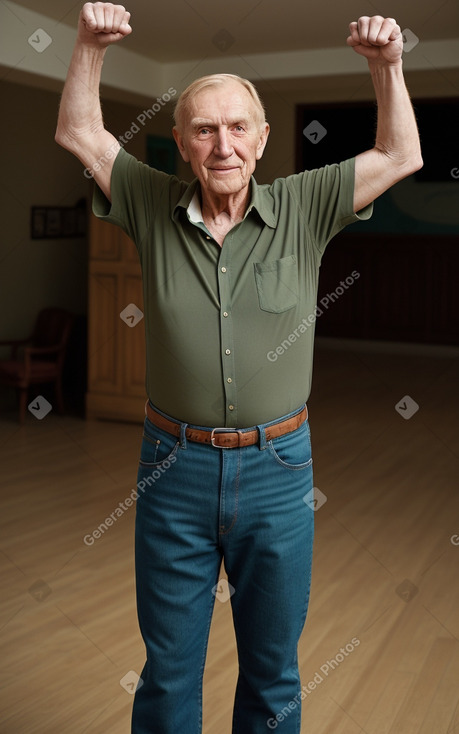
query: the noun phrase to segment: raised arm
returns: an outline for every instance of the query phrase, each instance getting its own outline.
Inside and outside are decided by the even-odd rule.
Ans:
[[[123,6],[97,2],[85,4],[80,13],[77,38],[62,95],[55,138],[57,143],[77,156],[92,175],[106,196],[110,199],[110,177],[114,159],[121,146],[116,138],[104,128],[99,96],[99,85],[103,60],[108,46],[119,41],[132,30],[129,24],[130,14]]]
[[[372,201],[398,181],[420,169],[423,165],[418,131],[414,113],[404,79],[402,69],[403,38],[399,27],[394,19],[380,16],[364,17],[350,24],[350,35],[346,42],[367,59],[377,99],[378,109],[376,140],[373,148],[356,156],[355,173],[354,212],[357,212]]]

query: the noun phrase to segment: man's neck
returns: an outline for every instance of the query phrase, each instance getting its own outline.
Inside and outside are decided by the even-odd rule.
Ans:
[[[225,237],[232,228],[242,220],[248,205],[250,196],[250,187],[249,185],[244,189],[234,194],[226,195],[219,195],[212,192],[201,192],[202,202],[201,200],[202,218],[207,228],[217,242],[222,246]]]
[[[236,193],[227,195],[201,190],[201,200],[202,214],[204,222],[211,221],[216,223],[219,221],[230,221],[236,223],[242,220],[248,205],[250,196],[250,187],[249,185],[242,190]]]

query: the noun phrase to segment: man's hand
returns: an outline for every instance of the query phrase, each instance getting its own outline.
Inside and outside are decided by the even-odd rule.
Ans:
[[[393,18],[384,18],[380,16],[361,16],[357,22],[351,22],[349,26],[350,35],[347,39],[347,44],[353,47],[357,53],[366,57],[368,61],[383,64],[399,64],[403,50],[403,39],[400,27]]]
[[[129,24],[130,14],[123,6],[110,3],[85,3],[80,13],[77,38],[62,96],[55,139],[57,143],[77,156],[96,181],[109,200],[111,199],[110,180],[114,160],[121,146],[119,142],[104,126],[99,97],[100,78],[103,60],[108,46],[117,42],[131,33],[132,29]]]
[[[131,26],[129,25],[130,13],[125,10],[124,6],[107,3],[97,2],[95,3],[86,3],[83,7],[80,13],[78,28],[78,40],[79,42],[103,48],[109,45],[117,42],[132,32]]]
[[[353,47],[357,53],[367,58],[378,104],[378,120],[376,138],[374,147],[356,156],[355,165],[354,211],[357,212],[368,204],[397,182],[421,168],[423,164],[418,130],[414,113],[403,76],[401,59],[403,51],[403,37],[399,26],[393,18],[371,17],[363,16],[356,22],[350,23],[350,35],[347,39],[347,44]]]

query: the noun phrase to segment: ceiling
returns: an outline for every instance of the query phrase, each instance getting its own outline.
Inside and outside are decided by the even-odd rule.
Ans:
[[[256,53],[268,53],[344,46],[348,32],[348,23],[362,15],[381,15],[395,17],[403,30],[409,28],[422,40],[457,38],[459,34],[459,0],[391,0],[331,0],[313,3],[303,0],[235,0],[227,3],[218,3],[213,0],[172,0],[155,4],[149,0],[126,0],[126,7],[131,13],[132,34],[123,43],[124,47],[160,62],[195,61],[220,55],[243,56]],[[39,12],[65,24],[76,27],[83,0],[40,0]],[[19,5],[37,11],[37,0],[16,0]]]

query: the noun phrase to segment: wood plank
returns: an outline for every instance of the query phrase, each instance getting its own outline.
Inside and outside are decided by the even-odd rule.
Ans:
[[[311,603],[299,650],[302,684],[306,684],[356,636],[361,643],[310,692],[302,705],[302,732],[309,734],[459,734],[459,613],[459,548],[449,540],[458,527],[459,426],[457,364],[449,358],[412,359],[399,356],[318,351],[311,411],[315,481],[328,500],[317,512]],[[1,472],[0,621],[4,678],[0,709],[0,731],[10,734],[127,734],[133,698],[118,682],[130,669],[140,674],[145,659],[137,624],[134,591],[133,506],[89,546],[84,541],[134,489],[142,425],[60,417],[53,411],[41,422],[28,414],[25,426],[17,426],[15,412],[0,419]],[[237,676],[237,658],[230,604],[215,603],[204,680],[203,734],[224,734],[231,731],[232,705]],[[420,405],[420,411],[407,422],[393,409],[398,398],[413,393]],[[408,578],[418,590],[406,599],[395,590]],[[142,421],[143,402],[138,409]]]

